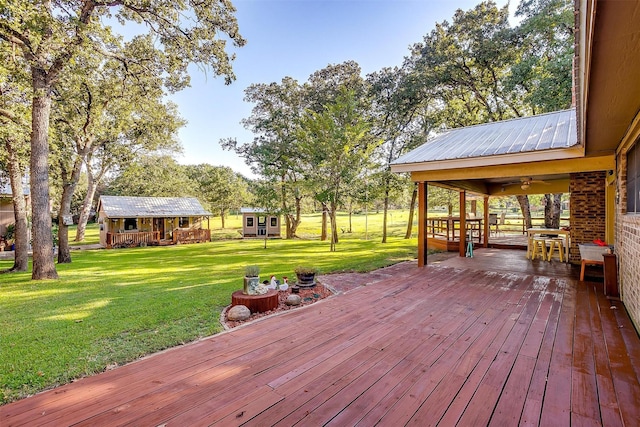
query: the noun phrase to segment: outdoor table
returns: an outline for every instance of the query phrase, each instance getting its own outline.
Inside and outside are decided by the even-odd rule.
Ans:
[[[527,254],[529,254],[531,242],[531,239],[534,234],[563,235],[565,236],[566,240],[564,247],[565,253],[565,262],[569,262],[570,233],[570,231],[568,230],[549,228],[530,228],[526,230],[527,232]]]

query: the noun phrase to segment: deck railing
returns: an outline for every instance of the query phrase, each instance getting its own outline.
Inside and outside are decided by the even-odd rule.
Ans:
[[[158,242],[160,239],[160,233],[156,231],[150,232],[130,232],[126,231],[121,233],[107,233],[106,238],[107,248],[118,247],[133,247],[138,246],[142,243],[147,243]]]
[[[173,244],[198,243],[209,242],[211,237],[209,229],[173,229]]]
[[[506,217],[504,223],[498,225],[500,231],[507,232],[521,232],[522,234],[526,234],[526,225],[523,217]],[[544,227],[544,217],[531,217],[532,227]],[[560,217],[560,227],[568,227],[570,224],[570,217]]]
[[[427,236],[434,238],[443,238],[449,241],[456,241],[460,239],[460,218],[454,217],[441,217],[437,218],[427,218]],[[471,232],[472,238],[480,244],[482,241],[482,221],[479,219],[467,219],[466,222],[467,233]]]

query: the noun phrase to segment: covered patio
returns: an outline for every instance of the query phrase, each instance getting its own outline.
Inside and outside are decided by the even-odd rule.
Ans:
[[[640,341],[621,303],[605,299],[599,282],[578,282],[576,267],[565,263],[527,262],[520,251],[501,250],[499,258],[492,249],[479,249],[473,259],[456,257],[421,268],[409,262],[375,274],[378,282],[360,286],[310,306],[268,318],[164,353],[1,407],[0,422],[4,426],[29,425],[284,425],[443,425],[635,425],[640,418]]]
[[[576,110],[572,109],[448,130],[394,161],[391,166],[393,172],[410,172],[411,178],[418,186],[418,262],[420,266],[425,264],[428,249],[458,251],[461,256],[465,256],[468,240],[472,241],[475,247],[509,247],[528,248],[528,239],[519,239],[512,232],[509,239],[499,239],[494,246],[491,236],[491,214],[488,209],[490,198],[506,196],[521,196],[562,193],[569,194],[570,218],[560,218],[560,226],[554,230],[565,235],[565,250],[568,260],[574,263],[580,262],[579,244],[589,243],[597,239],[610,242],[614,241],[614,211],[615,195],[614,180],[615,159],[613,155],[599,154],[585,157],[584,146],[578,142],[576,128]],[[460,212],[453,218],[432,218],[427,215],[429,208],[427,185],[434,185],[459,192]],[[485,210],[478,215],[469,211],[468,204],[481,200]],[[532,235],[536,228],[547,228],[532,222],[531,226],[523,227],[522,234]]]

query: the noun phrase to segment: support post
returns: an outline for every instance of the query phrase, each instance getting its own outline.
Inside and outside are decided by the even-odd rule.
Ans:
[[[466,256],[466,192],[463,190],[459,192],[460,202],[460,215],[459,250],[459,256],[464,257]]]
[[[488,248],[489,240],[489,235],[490,231],[489,224],[489,196],[484,196],[484,217],[483,228],[483,246],[484,248]]]
[[[424,267],[427,263],[427,204],[428,206],[427,197],[427,182],[418,182],[418,267]]]

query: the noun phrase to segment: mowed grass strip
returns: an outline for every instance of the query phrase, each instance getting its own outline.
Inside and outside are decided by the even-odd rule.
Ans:
[[[415,238],[407,240],[395,236],[399,231],[385,244],[380,243],[379,235],[371,234],[369,240],[355,238],[347,233],[342,234],[337,253],[328,252],[328,243],[317,240],[269,240],[264,250],[264,240],[240,240],[218,241],[202,244],[110,250],[74,251],[72,264],[57,265],[60,279],[48,281],[31,281],[30,273],[0,274],[0,402],[6,403],[83,376],[90,375],[154,352],[220,332],[219,316],[223,308],[229,304],[232,292],[241,288],[244,265],[255,264],[261,266],[261,279],[267,279],[271,275],[292,277],[294,268],[299,265],[315,266],[323,273],[342,271],[368,271],[415,257],[417,243]],[[13,263],[3,259],[0,269],[9,268]]]

